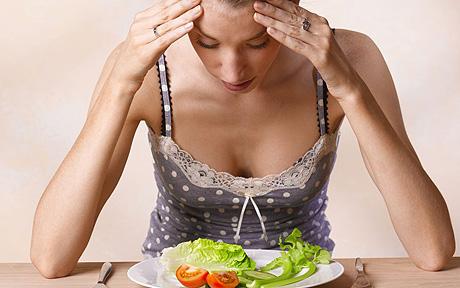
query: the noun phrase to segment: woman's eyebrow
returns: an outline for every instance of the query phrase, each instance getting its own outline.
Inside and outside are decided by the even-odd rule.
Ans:
[[[250,41],[258,38],[262,36],[267,33],[265,28],[264,30],[263,30],[259,32],[255,35],[249,39],[245,40],[247,41]],[[213,37],[210,36],[204,33],[196,26],[195,27],[199,34],[200,34],[206,37],[212,39],[210,40],[219,41]]]

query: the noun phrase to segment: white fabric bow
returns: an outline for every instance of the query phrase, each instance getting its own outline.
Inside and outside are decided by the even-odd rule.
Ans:
[[[250,199],[255,209],[256,213],[258,217],[259,218],[263,233],[261,238],[265,239],[265,241],[268,241],[268,237],[266,231],[266,230],[262,216],[259,209],[257,205],[251,196],[246,196],[245,199],[241,212],[238,223],[238,225],[236,233],[234,237],[235,243],[237,243],[240,239],[240,233],[244,215],[246,209],[249,201]]]

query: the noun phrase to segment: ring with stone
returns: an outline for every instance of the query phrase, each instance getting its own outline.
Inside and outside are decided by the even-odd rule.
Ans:
[[[154,31],[155,36],[159,37],[162,36],[158,33],[157,28],[158,27],[154,27],[153,29],[153,33]]]
[[[306,17],[302,23],[302,28],[306,31],[308,31],[311,26],[311,23]]]

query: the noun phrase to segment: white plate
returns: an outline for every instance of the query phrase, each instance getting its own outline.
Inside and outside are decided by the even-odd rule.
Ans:
[[[183,287],[174,275],[168,275],[162,272],[164,268],[160,263],[158,257],[147,259],[130,267],[127,273],[129,279],[134,282],[145,287],[158,288],[164,288]],[[289,288],[305,288],[318,286],[334,280],[343,274],[345,268],[338,262],[333,262],[327,265],[319,264],[317,265],[318,269],[312,276],[302,281],[282,287]],[[263,266],[280,255],[280,250],[245,249],[246,253],[257,263],[257,267]],[[282,270],[279,268],[272,271],[275,274],[279,274]]]

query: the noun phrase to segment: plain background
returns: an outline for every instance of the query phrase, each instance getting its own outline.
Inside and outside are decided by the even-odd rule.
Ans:
[[[108,54],[125,36],[135,14],[151,5],[151,1],[104,0],[92,1],[45,0],[37,1],[2,1],[0,16],[0,132],[0,262],[28,262],[32,222],[39,197],[76,138],[84,122],[92,91]],[[408,134],[426,170],[441,191],[448,204],[456,233],[460,233],[460,196],[458,192],[460,155],[458,144],[460,140],[460,38],[458,32],[460,25],[460,2],[455,0],[433,1],[425,0],[387,1],[353,0],[319,0],[302,2],[302,6],[327,18],[332,27],[351,29],[368,34],[379,46],[389,66],[396,84]],[[344,120],[336,165],[331,177],[329,188],[330,201],[327,213],[332,225],[331,238],[337,242],[333,257],[375,257],[406,256],[405,252],[394,231],[383,200],[368,174],[360,154],[357,142],[348,122]],[[118,186],[99,217],[93,235],[80,261],[136,261],[142,259],[141,246],[148,229],[149,217],[157,194],[145,125],[143,122],[137,131],[126,167]]]

